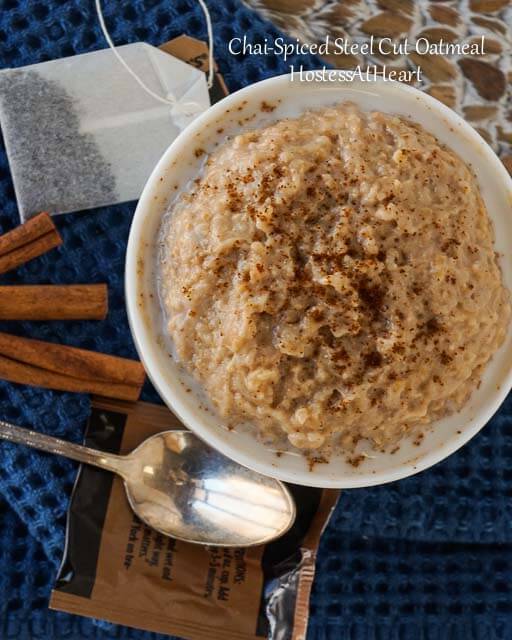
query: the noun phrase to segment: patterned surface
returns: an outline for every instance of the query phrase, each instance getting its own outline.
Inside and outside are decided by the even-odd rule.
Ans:
[[[308,640],[405,640],[422,638],[507,639],[512,637],[510,582],[512,575],[512,403],[510,399],[490,425],[461,451],[426,473],[388,486],[346,492],[323,539],[318,560],[319,568],[312,599],[312,614]],[[0,639],[111,638],[156,639],[155,635],[119,627],[99,628],[88,620],[46,611],[47,598],[61,553],[65,509],[75,473],[75,464],[4,444],[0,445]],[[64,247],[1,279],[2,283],[72,282],[109,281],[111,310],[107,321],[99,323],[1,324],[3,330],[129,356],[134,355],[123,306],[122,275],[126,239],[134,203],[57,219],[65,240]],[[0,0],[0,66],[16,66],[103,47],[90,0]],[[135,0],[107,4],[106,17],[118,43],[143,39],[156,44],[185,31],[204,38],[202,17],[192,0]],[[70,394],[41,391],[0,383],[0,417],[78,441],[88,412],[88,398]],[[272,28],[234,0],[210,1],[216,33],[217,58],[230,90],[286,70],[276,58],[232,59],[226,51],[226,41],[247,31],[252,41],[278,34]],[[4,151],[0,152],[0,228],[5,231],[16,224],[16,206]],[[302,59],[306,67],[317,67],[319,61]],[[155,400],[154,392],[147,387],[144,399]]]
[[[470,43],[485,35],[485,55],[472,58],[456,55],[432,55],[419,57],[413,52],[408,55],[378,56],[361,56],[353,55],[331,56],[328,61],[341,68],[384,64],[395,69],[413,69],[419,64],[422,69],[422,81],[415,84],[455,110],[472,124],[501,157],[508,170],[512,173],[512,11],[509,0],[308,0],[246,0],[248,4],[273,21],[288,34],[307,42],[322,42],[328,34],[333,38],[341,37],[357,43],[367,42],[372,34],[375,38],[390,37],[397,44],[407,37],[412,44],[417,38],[426,37],[433,44],[441,39],[446,43],[458,42]]]

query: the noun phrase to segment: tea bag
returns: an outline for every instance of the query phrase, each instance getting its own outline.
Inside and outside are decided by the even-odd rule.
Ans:
[[[150,173],[161,155],[182,129],[210,105],[207,83],[203,72],[160,50],[144,43],[135,43],[119,47],[118,52],[130,67],[154,93],[164,98],[172,96],[177,100],[174,106],[157,100],[142,89],[108,49],[0,72],[0,119],[21,218],[25,220],[44,209],[54,214],[75,211],[137,199]]]

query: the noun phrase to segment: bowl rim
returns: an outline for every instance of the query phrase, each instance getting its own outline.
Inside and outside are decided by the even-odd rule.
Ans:
[[[181,132],[165,151],[147,180],[139,200],[131,223],[126,255],[124,284],[128,321],[137,352],[149,378],[162,400],[184,425],[211,446],[233,460],[253,470],[280,480],[308,486],[327,488],[359,488],[384,484],[414,475],[440,462],[459,449],[475,436],[487,423],[500,407],[512,386],[512,366],[508,369],[492,402],[487,403],[468,424],[461,429],[460,435],[421,455],[418,460],[410,460],[392,470],[364,473],[351,477],[341,475],[339,479],[315,478],[315,474],[276,468],[232,447],[211,429],[193,416],[180,401],[178,383],[170,384],[151,357],[146,338],[147,329],[137,302],[137,270],[138,252],[145,214],[162,175],[169,170],[175,155],[185,140],[190,140],[206,126],[233,104],[253,93],[257,94],[262,87],[278,86],[289,80],[291,74],[287,73],[257,82],[232,93],[206,110]],[[424,91],[396,81],[378,79],[371,82],[353,81],[346,84],[362,87],[366,90],[375,83],[393,85],[396,91],[420,96],[425,104],[456,127],[457,132],[476,144],[485,155],[485,160],[492,163],[497,176],[512,195],[512,178],[487,142],[457,113]],[[512,322],[507,331],[512,331]]]

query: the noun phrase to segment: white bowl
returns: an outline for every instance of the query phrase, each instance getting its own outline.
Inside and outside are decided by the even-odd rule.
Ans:
[[[212,446],[234,460],[264,474],[302,485],[345,488],[375,485],[403,478],[434,465],[458,449],[482,428],[500,406],[512,384],[512,331],[487,367],[480,386],[460,413],[437,421],[418,447],[406,440],[395,454],[378,454],[355,469],[341,455],[310,470],[305,459],[294,450],[280,456],[259,442],[250,430],[228,431],[208,405],[201,391],[171,358],[163,340],[163,323],[155,289],[156,239],[161,219],[170,202],[197,174],[204,159],[199,156],[198,149],[210,150],[226,136],[289,116],[296,116],[306,109],[351,100],[365,110],[377,110],[406,116],[417,122],[460,155],[474,170],[496,233],[496,250],[502,254],[500,260],[506,285],[512,290],[512,214],[512,181],[496,155],[478,134],[454,112],[425,93],[395,82],[295,83],[286,75],[259,82],[233,94],[215,105],[195,120],[168,148],[148,180],[137,207],[132,224],[127,253],[125,286],[129,319],[137,349],[152,382],[164,401],[186,426]],[[263,101],[275,107],[273,111],[261,108]],[[244,118],[256,114],[248,124]]]

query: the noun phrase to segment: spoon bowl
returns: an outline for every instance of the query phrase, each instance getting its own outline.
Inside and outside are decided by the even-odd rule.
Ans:
[[[283,535],[293,524],[296,514],[295,504],[287,488],[279,481],[262,475],[242,466],[214,450],[192,433],[184,430],[163,431],[147,439],[128,455],[121,456],[89,448],[22,428],[0,421],[0,438],[66,457],[119,474],[123,479],[129,504],[137,516],[144,522],[161,533],[187,542],[217,546],[244,547],[265,544]]]
[[[126,473],[121,469],[129,502],[134,512],[144,521],[159,532],[191,542],[227,546],[249,546],[263,544],[287,531],[295,518],[295,506],[290,494],[280,482],[253,472],[232,461],[209,447],[189,431],[167,431],[152,436],[125,458]]]

